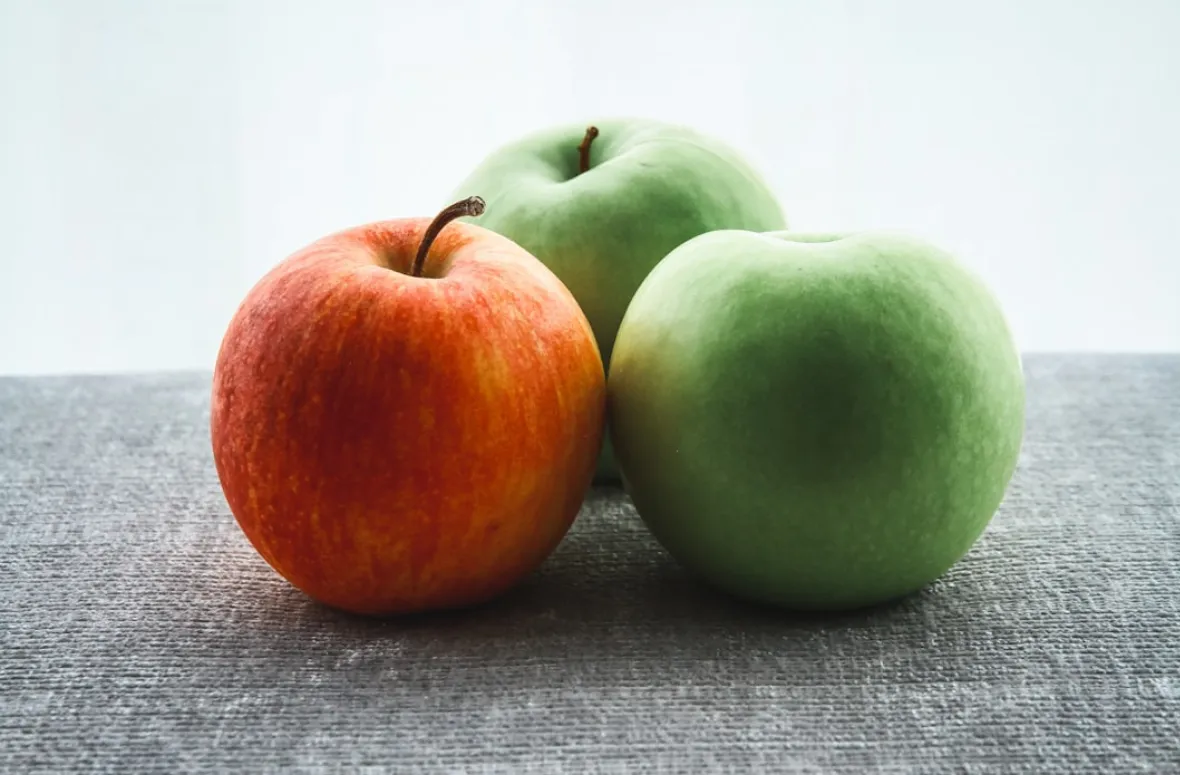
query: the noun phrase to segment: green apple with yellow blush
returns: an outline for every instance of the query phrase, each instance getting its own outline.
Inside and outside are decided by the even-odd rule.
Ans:
[[[615,340],[608,385],[608,417],[622,477],[641,518],[671,555],[695,575],[735,595],[788,608],[815,610],[853,609],[895,599],[929,586],[968,553],[996,513],[1016,468],[1024,429],[1025,388],[1019,352],[1000,305],[981,279],[944,249],[911,235],[874,231],[841,235],[723,229],[694,238],[675,249],[645,278],[628,307]]]
[[[635,118],[606,118],[552,127],[522,137],[493,150],[452,193],[454,199],[479,194],[488,204],[478,224],[510,238],[546,264],[567,286],[589,319],[608,372],[618,327],[636,289],[660,260],[687,240],[719,228],[764,231],[787,228],[782,209],[765,180],[735,149],[715,138],[678,124]],[[595,478],[600,483],[619,479],[607,431]]]

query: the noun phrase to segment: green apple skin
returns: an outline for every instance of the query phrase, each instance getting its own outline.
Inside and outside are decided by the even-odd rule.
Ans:
[[[765,231],[787,228],[782,208],[765,181],[735,150],[688,127],[640,118],[607,118],[545,129],[498,148],[462,182],[447,201],[478,195],[487,205],[477,224],[512,239],[546,264],[568,287],[590,321],[608,372],[617,329],[633,294],[650,271],[668,253],[691,238],[718,229]],[[607,434],[595,479],[600,483],[619,480]],[[588,171],[579,172],[579,148],[590,125],[600,131],[590,145]]]
[[[608,411],[622,478],[642,519],[668,552],[693,574],[737,596],[796,610],[848,610],[882,603],[924,588],[963,557],[989,524],[1014,473],[1023,438],[1025,390],[1020,356],[999,304],[979,280],[946,252],[917,238],[888,232],[831,235],[724,231],[697,237],[675,250],[649,275],[635,295],[618,332],[608,384]]]

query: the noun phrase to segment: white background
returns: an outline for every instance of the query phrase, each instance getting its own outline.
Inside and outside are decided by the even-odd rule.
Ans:
[[[504,2],[73,0],[0,0],[0,374],[210,368],[224,327],[243,293],[276,261],[321,234],[380,217],[433,214],[469,168],[498,144],[544,125],[606,114],[642,115],[687,123],[728,140],[764,170],[797,229],[879,228],[908,229],[953,249],[988,281],[1006,308],[1023,350],[1180,351],[1180,1],[1038,0],[847,2],[604,0]]]

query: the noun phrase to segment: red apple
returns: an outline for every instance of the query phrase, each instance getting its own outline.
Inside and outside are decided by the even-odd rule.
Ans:
[[[510,239],[454,218],[482,213],[484,201],[476,196],[445,209],[437,218],[398,219],[366,225],[325,237],[281,262],[250,291],[229,325],[217,358],[212,390],[211,437],[217,472],[230,509],[253,547],[291,584],[325,604],[357,613],[379,615],[461,607],[484,602],[508,590],[543,562],[571,526],[592,476],[603,430],[605,393],[603,366],[589,323],[569,291],[542,263]]]

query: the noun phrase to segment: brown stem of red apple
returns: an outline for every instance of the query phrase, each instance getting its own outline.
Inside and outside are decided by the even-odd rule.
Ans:
[[[485,202],[480,196],[473,196],[448,206],[442,210],[427,227],[411,267],[410,276],[421,277],[425,262],[432,244],[445,226],[455,219],[460,217],[481,215],[485,209]]]
[[[598,128],[594,126],[589,126],[586,131],[582,143],[578,146],[579,158],[579,174],[587,172],[590,168],[589,156],[591,143],[599,134]]]

